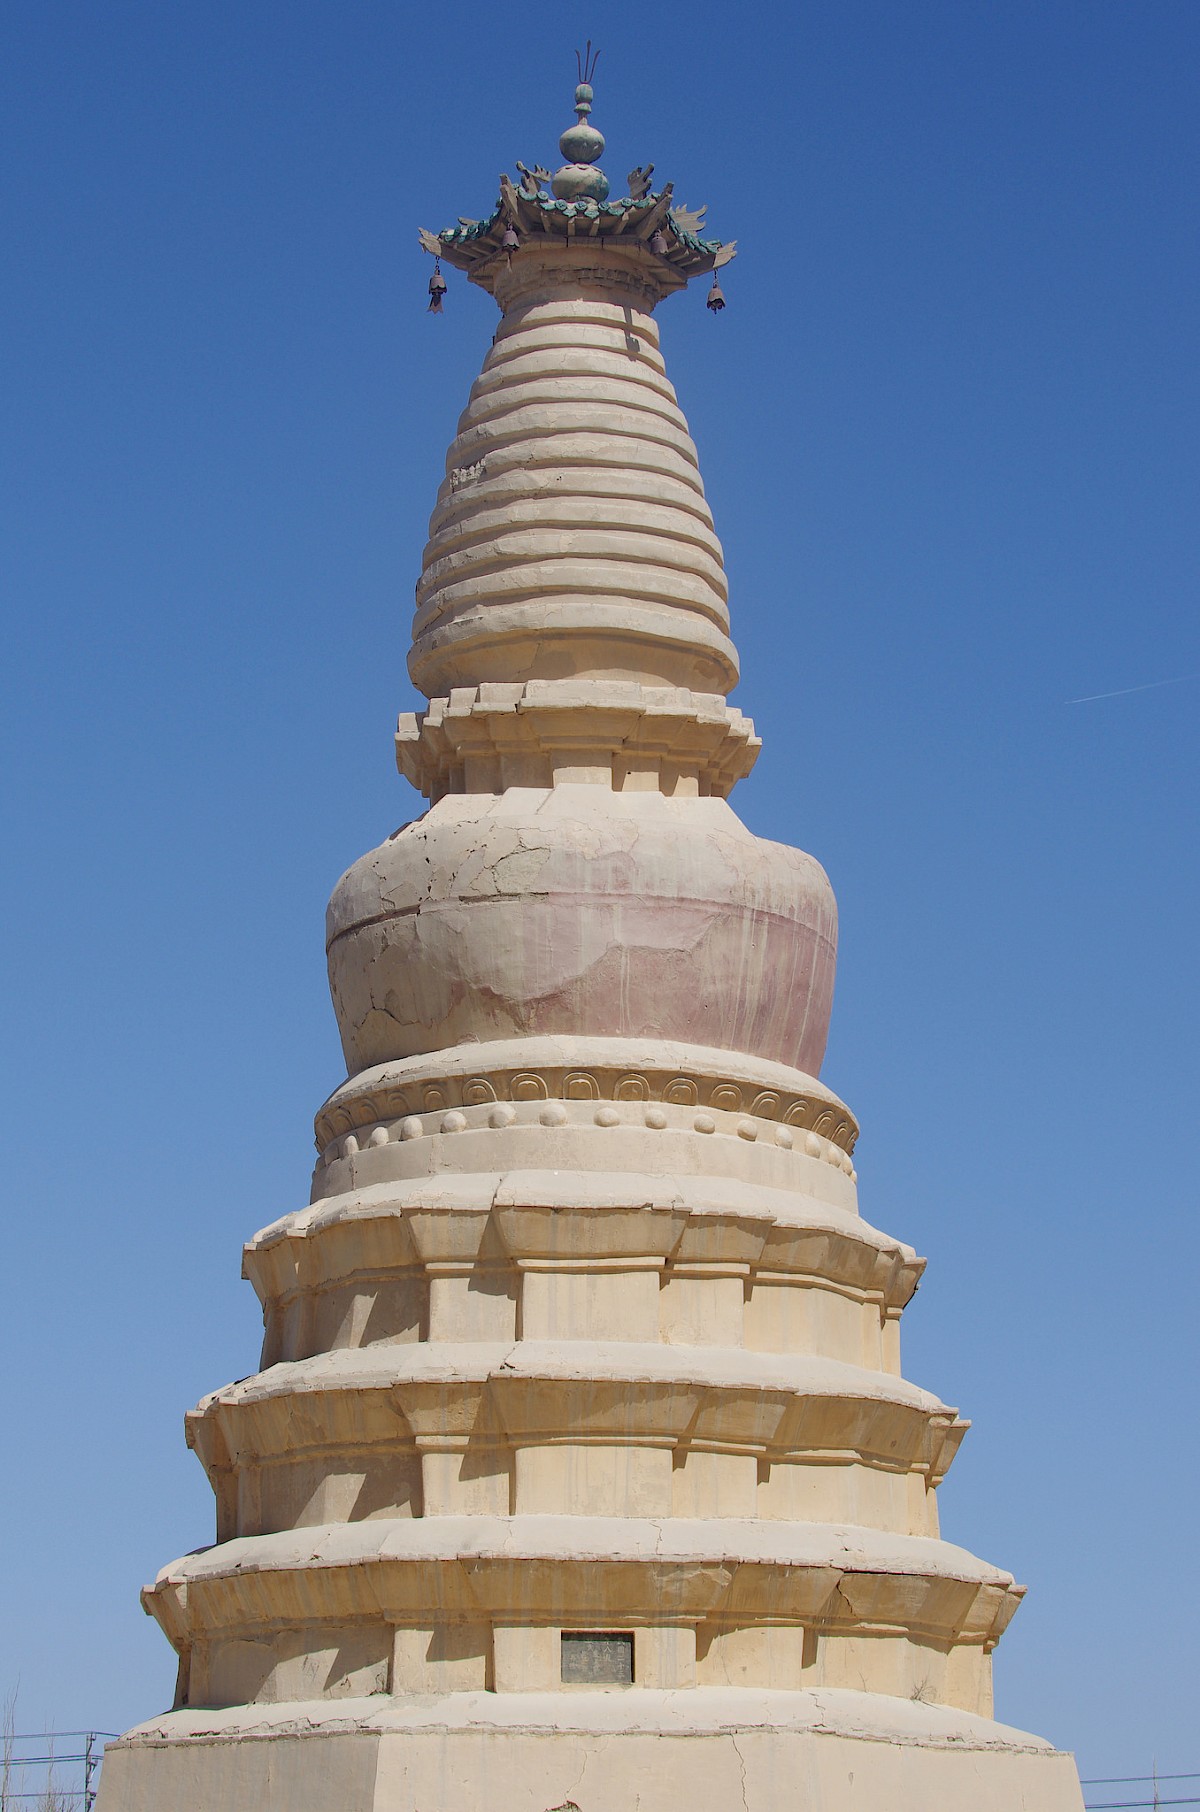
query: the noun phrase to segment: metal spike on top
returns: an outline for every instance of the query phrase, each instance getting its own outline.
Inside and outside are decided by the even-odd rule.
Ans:
[[[593,52],[591,40],[587,40],[585,52],[576,51],[578,80],[574,100],[577,122],[560,136],[560,150],[567,161],[554,175],[551,182],[553,194],[560,200],[572,201],[590,198],[600,202],[607,200],[610,188],[608,178],[595,165],[605,149],[605,138],[588,120],[594,96],[592,83],[600,51]]]

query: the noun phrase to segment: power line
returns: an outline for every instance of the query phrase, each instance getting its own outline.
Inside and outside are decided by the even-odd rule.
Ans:
[[[1142,1784],[1147,1782],[1178,1781],[1195,1780],[1200,1779],[1200,1773],[1167,1774],[1157,1773],[1150,1776],[1136,1777],[1095,1777],[1082,1780],[1081,1785],[1122,1784]]]
[[[1200,1805],[1200,1796],[1166,1799],[1157,1796],[1150,1800],[1115,1802],[1090,1802],[1084,1812],[1129,1812],[1129,1809]]]
[[[81,1749],[77,1757],[64,1750],[52,1756],[9,1756],[9,1767],[16,1769],[53,1769],[62,1763],[69,1761],[91,1761],[91,1750]]]

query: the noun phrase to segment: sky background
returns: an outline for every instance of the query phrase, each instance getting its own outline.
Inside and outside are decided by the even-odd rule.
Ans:
[[[9,0],[0,28],[2,656],[4,1144],[0,1694],[19,1686],[18,1727],[125,1727],[170,1703],[174,1657],[136,1598],[160,1565],[213,1538],[212,1494],[181,1436],[184,1409],[257,1363],[260,1316],[238,1268],[243,1239],[307,1199],[313,1111],[344,1074],[323,972],[323,904],[342,870],[420,808],[392,766],[416,574],[446,448],[494,327],[494,303],[452,272],[444,319],[428,317],[417,229],[489,211],[500,169],[557,158],[584,36],[601,44],[596,111],[614,184],[646,160],[740,250],[715,319],[699,286],[661,308],[663,340],[726,551],[742,686],[765,750],[733,801],[753,829],[815,852],[839,893],[843,945],[826,1079],[859,1114],[862,1212],[931,1260],[904,1327],[906,1374],[959,1406],[975,1423],[942,1495],[944,1533],[1026,1580],[1031,1593],[997,1654],[997,1715],[1077,1750],[1086,1776],[1197,1769],[1197,983],[1200,631],[1196,602],[1199,6],[1192,0],[814,0],[795,6],[567,4],[557,9],[246,0]]]

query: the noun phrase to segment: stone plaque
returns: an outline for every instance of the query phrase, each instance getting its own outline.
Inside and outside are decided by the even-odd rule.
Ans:
[[[628,1685],[633,1683],[633,1636],[631,1632],[563,1632],[561,1638],[561,1679],[563,1683],[601,1685]]]

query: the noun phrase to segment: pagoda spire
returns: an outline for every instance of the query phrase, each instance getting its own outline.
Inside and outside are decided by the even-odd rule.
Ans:
[[[491,215],[420,237],[424,246],[492,294],[504,315],[450,448],[418,586],[409,674],[431,700],[427,712],[401,716],[396,747],[401,770],[427,797],[588,773],[619,789],[632,771],[667,790],[724,796],[752,764],[759,747],[751,722],[724,700],[738,678],[722,552],[704,493],[696,449],[663,362],[654,310],[660,301],[734,256],[734,245],[697,237],[703,213],[674,209],[671,188],[651,189],[652,165],[631,171],[629,196],[613,201],[597,164],[605,140],[588,121],[594,97],[590,48],[574,95],[578,119],[559,141],[568,163],[554,175],[518,164],[519,183],[505,177]]]
[[[588,59],[556,176],[520,167],[487,219],[421,235],[427,250],[493,294],[503,316],[450,446],[418,580],[409,673],[428,705],[399,719],[397,761],[431,804],[354,863],[334,889],[325,924],[329,979],[348,1074],[318,1110],[311,1194],[248,1241],[243,1265],[264,1309],[262,1369],[206,1396],[186,1423],[216,1496],[216,1541],[162,1569],[144,1600],[180,1656],[176,1708],[107,1750],[99,1812],[608,1812],[781,1812],[818,1804],[826,1812],[1082,1812],[1070,1759],[991,1720],[991,1652],[1022,1597],[1010,1574],[940,1540],[936,1493],[967,1426],[952,1407],[902,1377],[898,1326],[923,1269],[913,1249],[860,1216],[854,1114],[820,1079],[833,996],[838,918],[829,879],[811,854],[750,834],[728,800],[758,751],[752,725],[726,701],[737,675],[723,562],[692,441],[659,348],[655,305],[733,255],[640,166],[615,202],[601,170]],[[939,1128],[938,1108],[900,1077],[915,1112]]]

